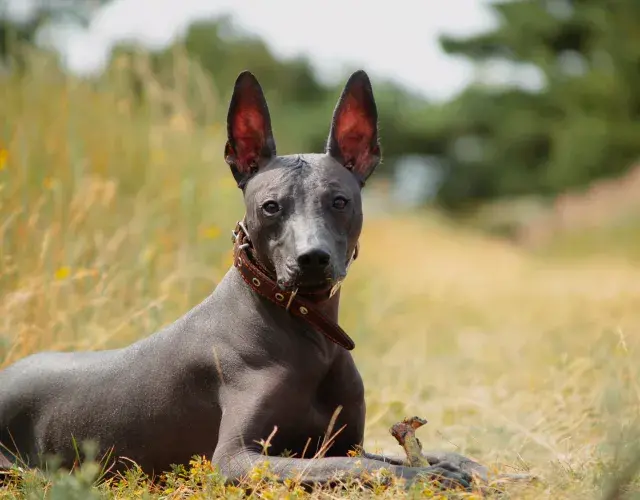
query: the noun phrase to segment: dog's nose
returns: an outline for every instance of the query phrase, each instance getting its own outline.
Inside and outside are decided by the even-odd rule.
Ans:
[[[315,248],[304,252],[300,254],[297,258],[297,262],[300,268],[300,269],[319,268],[325,268],[330,262],[330,254],[324,250],[319,248]]]

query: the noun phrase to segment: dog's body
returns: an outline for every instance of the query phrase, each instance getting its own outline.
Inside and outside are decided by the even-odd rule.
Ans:
[[[267,438],[276,425],[279,429],[273,438],[271,452],[278,455],[288,449],[301,455],[308,437],[314,440],[308,451],[313,454],[337,406],[344,405],[338,425],[348,424],[328,453],[346,456],[348,449],[362,441],[364,411],[362,382],[349,353],[293,318],[283,309],[256,296],[232,269],[206,300],[168,328],[123,349],[110,351],[79,353],[43,353],[25,358],[0,374],[0,383],[3,388],[0,404],[3,428],[2,442],[8,446],[15,440],[18,450],[29,463],[37,465],[40,451],[60,454],[66,464],[74,463],[75,451],[71,445],[70,434],[79,442],[90,438],[114,447],[117,454],[134,460],[146,471],[168,471],[171,464],[187,463],[194,454],[212,457],[217,461],[247,449],[262,451],[255,441]]]
[[[99,352],[45,353],[30,356],[0,372],[0,442],[4,447],[5,462],[19,458],[36,467],[44,454],[58,454],[69,467],[77,456],[73,441],[98,440],[102,454],[113,448],[114,456],[131,458],[149,473],[169,471],[171,464],[186,464],[195,454],[210,457],[230,479],[237,480],[263,458],[259,440],[266,440],[277,426],[268,448],[270,465],[282,479],[299,473],[307,483],[328,483],[337,473],[358,475],[385,468],[409,480],[419,474],[438,475],[464,483],[470,477],[457,466],[445,462],[447,457],[433,458],[439,464],[426,468],[412,468],[380,456],[348,457],[348,452],[363,443],[365,412],[363,383],[350,353],[285,308],[257,294],[234,265],[207,299],[173,324],[151,336],[123,349]],[[301,296],[344,279],[362,228],[360,189],[379,161],[377,114],[368,77],[359,71],[349,79],[335,112],[326,154],[277,157],[267,108],[260,86],[249,72],[239,76],[229,111],[229,139],[225,155],[247,204],[246,225],[252,255],[284,290],[296,290]],[[323,458],[312,460],[337,408],[341,407],[333,430],[340,430]],[[337,323],[339,291],[315,305],[326,318]],[[297,458],[279,457],[286,452]]]

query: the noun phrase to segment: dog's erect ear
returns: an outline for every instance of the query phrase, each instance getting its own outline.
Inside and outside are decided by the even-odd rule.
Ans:
[[[354,173],[362,185],[371,174],[379,163],[381,155],[378,139],[377,109],[370,80],[365,72],[361,70],[352,74],[345,86],[334,112],[330,133],[326,149],[327,153]]]
[[[228,141],[225,148],[225,160],[229,165],[239,187],[243,187],[248,179],[260,168],[276,155],[276,147],[272,133],[270,116],[267,104],[261,86],[253,74],[248,71],[243,71],[236,80],[227,118],[227,127]]]

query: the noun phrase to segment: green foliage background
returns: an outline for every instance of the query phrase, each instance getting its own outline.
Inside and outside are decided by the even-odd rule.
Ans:
[[[640,142],[640,4],[635,0],[604,2],[597,0],[515,0],[490,4],[497,20],[495,29],[475,36],[459,38],[443,37],[441,46],[450,54],[472,60],[480,66],[488,62],[505,61],[537,69],[545,85],[537,91],[475,83],[447,103],[433,103],[391,82],[375,81],[385,158],[382,175],[391,174],[398,158],[408,154],[427,155],[440,160],[447,173],[437,199],[442,206],[454,210],[500,197],[533,194],[549,196],[570,188],[585,186],[594,179],[620,174],[637,160]],[[176,45],[153,55],[151,71],[162,81],[171,82],[175,54],[185,52],[216,85],[221,101],[227,99],[234,79],[241,70],[249,68],[260,78],[268,96],[281,152],[322,150],[327,133],[329,114],[340,88],[321,83],[306,59],[279,60],[262,40],[237,29],[229,19],[197,21]],[[43,8],[31,22],[18,26],[5,20],[0,26],[0,53],[7,61],[10,42],[33,40],[36,30],[51,19],[72,14],[80,22],[89,18],[88,1],[76,0],[65,9]],[[222,106],[214,116],[192,105],[188,111],[201,125],[221,119]],[[142,49],[123,45],[113,53],[112,64],[122,53],[136,53]],[[139,79],[126,82],[140,93],[145,91]]]

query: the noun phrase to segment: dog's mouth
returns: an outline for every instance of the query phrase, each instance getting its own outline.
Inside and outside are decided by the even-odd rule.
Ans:
[[[345,277],[330,276],[326,274],[310,273],[305,274],[297,272],[286,273],[286,275],[278,278],[278,286],[283,290],[297,290],[300,294],[311,293],[315,293],[329,290],[342,281]]]

